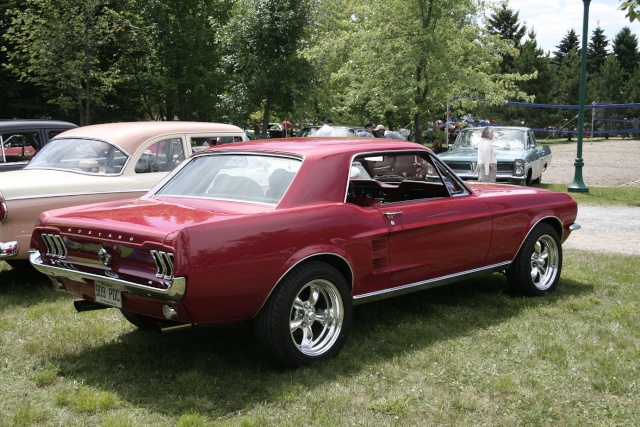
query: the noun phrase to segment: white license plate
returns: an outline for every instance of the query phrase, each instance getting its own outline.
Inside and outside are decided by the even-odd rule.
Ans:
[[[122,308],[122,292],[119,290],[107,285],[100,282],[95,282],[95,301],[107,305]]]

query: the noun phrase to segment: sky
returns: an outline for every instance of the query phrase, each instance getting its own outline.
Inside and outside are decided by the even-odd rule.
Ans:
[[[582,43],[584,8],[583,0],[508,0],[508,7],[515,12],[519,12],[519,21],[526,24],[528,29],[534,29],[538,46],[546,52],[553,54],[557,46],[569,30],[573,29],[578,36],[581,45]],[[640,46],[640,24],[637,20],[632,23],[625,17],[625,13],[617,9],[622,0],[591,0],[589,10],[588,36],[590,41],[594,29],[599,25],[604,31],[604,35],[610,43],[624,26],[628,26],[633,34],[637,36]],[[499,5],[501,0],[492,0]]]

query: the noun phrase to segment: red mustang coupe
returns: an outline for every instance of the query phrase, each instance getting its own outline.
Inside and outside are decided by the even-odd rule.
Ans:
[[[132,324],[147,329],[254,320],[259,343],[276,362],[293,368],[337,355],[346,342],[350,329],[353,305],[467,279],[478,274],[505,272],[507,284],[514,293],[537,296],[556,289],[562,269],[562,244],[576,228],[577,205],[569,195],[539,189],[501,184],[464,183],[430,150],[411,142],[357,138],[294,138],[224,145],[200,152],[182,164],[143,197],[43,212],[32,235],[31,265],[50,277],[56,289],[78,295],[77,310],[117,307]]]

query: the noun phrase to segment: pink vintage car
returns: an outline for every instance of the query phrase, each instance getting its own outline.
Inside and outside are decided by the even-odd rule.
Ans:
[[[99,124],[72,129],[56,136],[33,157],[24,169],[0,173],[0,261],[4,260],[15,268],[29,266],[28,252],[32,229],[40,213],[45,210],[91,203],[142,196],[185,159],[191,155],[194,147],[201,146],[206,140],[222,137],[237,141],[248,139],[242,129],[233,125],[216,123],[171,121],[167,122],[138,122]]]
[[[293,138],[221,146],[195,154],[142,198],[43,212],[32,235],[31,264],[52,279],[55,289],[77,295],[76,307],[79,311],[116,307],[136,326],[147,329],[254,320],[257,337],[265,352],[281,365],[296,367],[338,355],[350,331],[353,305],[463,280],[483,273],[506,272],[506,282],[514,293],[539,296],[557,288],[562,266],[562,244],[576,228],[577,203],[567,194],[503,184],[465,184],[428,149],[410,142],[353,138]]]

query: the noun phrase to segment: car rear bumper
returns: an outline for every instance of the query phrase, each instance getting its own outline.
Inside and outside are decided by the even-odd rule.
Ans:
[[[10,258],[14,257],[18,254],[19,250],[19,243],[16,241],[11,241],[9,242],[0,242],[0,259]]]
[[[57,279],[66,279],[74,282],[92,284],[99,282],[110,286],[121,291],[162,301],[173,302],[179,302],[183,300],[186,292],[186,279],[183,277],[174,277],[165,289],[161,289],[127,281],[120,279],[64,268],[57,265],[46,265],[38,251],[32,251],[29,258],[31,265],[37,270],[50,277],[56,290],[65,291],[64,285]]]

